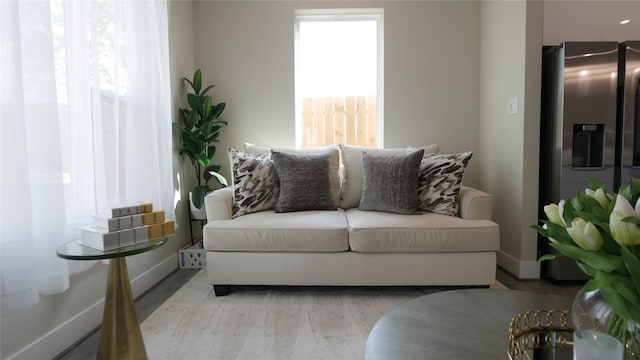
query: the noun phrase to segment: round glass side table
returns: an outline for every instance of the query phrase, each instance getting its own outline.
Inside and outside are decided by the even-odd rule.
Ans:
[[[97,359],[148,359],[139,325],[131,291],[126,261],[127,256],[143,253],[156,249],[166,243],[167,239],[163,238],[111,250],[102,251],[83,245],[77,241],[71,241],[60,246],[56,251],[58,257],[70,260],[98,260],[109,259],[109,266],[101,335]]]

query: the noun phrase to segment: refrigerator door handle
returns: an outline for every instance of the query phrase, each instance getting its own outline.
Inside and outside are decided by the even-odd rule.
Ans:
[[[640,168],[640,77],[633,78],[632,85],[635,89],[633,111],[633,152],[632,166],[635,168]]]

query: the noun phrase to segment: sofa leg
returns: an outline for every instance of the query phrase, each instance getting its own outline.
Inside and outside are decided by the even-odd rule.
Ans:
[[[218,296],[225,296],[229,294],[230,292],[230,286],[228,285],[213,285],[215,295]]]

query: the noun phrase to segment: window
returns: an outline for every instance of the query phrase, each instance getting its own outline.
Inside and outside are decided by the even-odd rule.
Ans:
[[[100,133],[107,134],[118,132],[118,122],[127,117],[127,79],[128,65],[126,61],[129,28],[121,12],[127,11],[126,4],[117,1],[97,0],[83,6],[68,3],[62,0],[49,0],[57,104],[63,178],[67,215],[68,220],[77,221],[96,208],[96,204],[86,200],[88,197],[74,190],[82,180],[88,181],[86,175],[78,175],[78,170],[74,171],[74,164],[91,162],[93,142],[100,141],[109,147],[106,154],[115,154],[120,152],[106,136],[98,140],[96,134],[78,133],[76,129],[88,129],[100,123]],[[114,182],[107,185],[107,192],[112,199],[121,196],[118,184]],[[109,159],[110,155],[106,155],[105,167],[112,167],[107,171],[112,174],[117,172],[116,156]],[[92,108],[81,116],[77,116],[79,107]],[[71,21],[78,18],[83,20],[71,25]],[[81,25],[82,31],[72,31]],[[87,96],[83,98],[77,91]],[[98,118],[105,121],[92,120]]]
[[[300,147],[319,146],[340,143],[373,147],[382,145],[383,43],[383,9],[338,9],[336,10],[297,10],[295,18],[295,41],[296,145]]]
[[[171,96],[169,68],[167,1],[122,1],[118,0],[78,1],[51,0],[47,1],[0,1],[0,98],[4,119],[0,124],[0,151],[3,155],[1,164],[0,229],[0,309],[2,315],[26,308],[38,302],[40,294],[54,294],[69,288],[69,274],[86,268],[92,262],[64,262],[55,255],[57,247],[67,241],[79,239],[79,227],[92,222],[92,216],[120,203],[151,202],[156,209],[164,210],[167,218],[174,218],[174,177],[171,162],[164,161],[172,157]]]

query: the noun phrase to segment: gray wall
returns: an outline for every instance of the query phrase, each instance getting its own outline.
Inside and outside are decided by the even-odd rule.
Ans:
[[[564,41],[596,41],[605,40],[620,41],[638,38],[640,33],[640,1],[566,1],[550,0],[542,2],[532,0],[525,2],[482,1],[481,10],[481,83],[479,148],[483,156],[480,186],[494,195],[494,219],[501,225],[501,250],[498,257],[499,265],[520,278],[539,278],[539,266],[536,261],[537,255],[537,234],[528,226],[537,223],[537,213],[539,145],[540,63],[542,45],[557,45]],[[516,115],[506,115],[507,103],[510,98],[518,98],[520,110]],[[618,23],[624,19],[632,19],[631,23],[622,26]]]
[[[108,265],[98,260],[88,271],[71,276],[69,289],[62,293],[50,296],[42,296],[40,303],[28,309],[0,319],[0,359],[50,359],[80,339],[101,323]],[[144,292],[178,267],[177,250],[189,242],[188,223],[188,213],[183,210],[187,200],[187,190],[181,189],[180,197],[182,201],[177,204],[176,216],[179,226],[176,235],[172,236],[167,244],[156,250],[128,258],[127,262],[134,297]],[[184,104],[183,97],[184,89],[181,84],[183,74],[193,73],[193,34],[191,2],[170,2],[169,16],[170,20],[170,44],[172,91],[172,103],[176,114],[177,107]],[[193,183],[190,166],[175,155],[174,162],[176,189],[186,181]]]
[[[501,250],[498,255],[499,265],[517,276],[525,278],[535,278],[539,276],[539,266],[536,260],[536,247],[535,234],[528,226],[537,222],[540,74],[542,2],[511,2],[489,1],[482,3],[481,20],[482,27],[481,72],[480,151],[485,155],[482,167],[481,184],[494,196],[494,218],[501,226]],[[518,113],[510,115],[507,111],[509,99],[518,99]]]
[[[398,1],[196,1],[194,5],[194,14],[197,31],[195,37],[195,64],[202,68],[207,81],[216,85],[213,93],[215,101],[228,102],[224,117],[230,124],[222,139],[222,146],[241,147],[245,141],[261,144],[287,146],[295,146],[294,113],[294,10],[300,8],[342,8],[369,7],[384,8],[384,147],[416,146],[438,143],[443,153],[473,150],[475,154],[464,182],[477,187],[480,165],[484,154],[478,151],[479,91],[480,3],[475,1],[412,1],[408,2]],[[219,162],[228,167],[228,158],[219,158]]]

